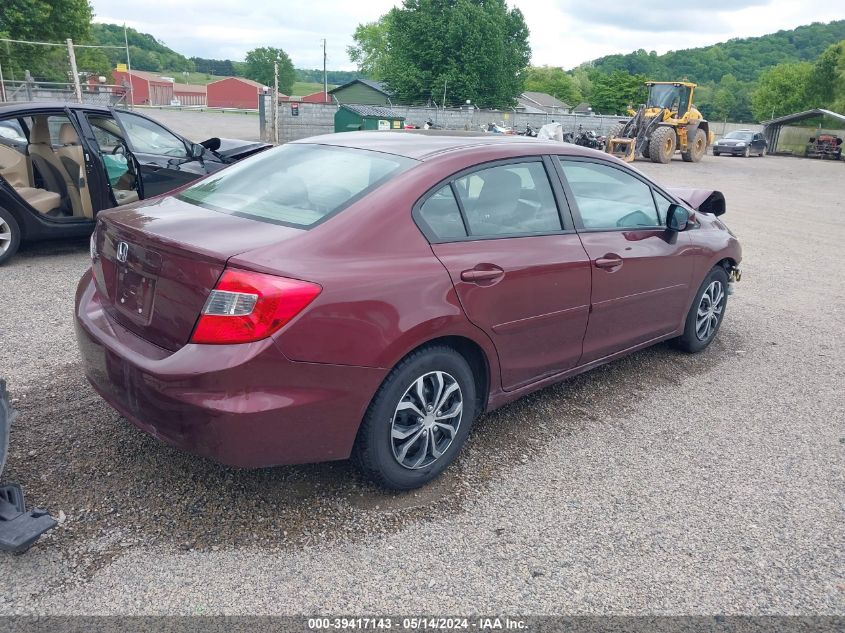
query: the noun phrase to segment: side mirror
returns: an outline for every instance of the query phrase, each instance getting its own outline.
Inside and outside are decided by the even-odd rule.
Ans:
[[[190,149],[190,157],[193,159],[201,159],[203,156],[205,151],[205,147],[199,144],[193,143]]]
[[[679,232],[686,229],[689,219],[689,212],[685,207],[675,204],[671,204],[667,212],[667,218],[666,225],[668,230],[675,232]]]

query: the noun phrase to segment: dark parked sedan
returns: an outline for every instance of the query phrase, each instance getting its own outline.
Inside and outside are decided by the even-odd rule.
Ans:
[[[21,241],[87,235],[93,230],[95,216],[102,210],[163,194],[219,170],[229,164],[267,148],[268,144],[212,138],[197,145],[140,113],[85,104],[18,103],[0,106],[0,264],[13,256]]]
[[[459,452],[477,416],[533,391],[668,338],[687,351],[700,351],[712,341],[722,322],[732,282],[739,278],[740,245],[718,217],[725,209],[719,192],[663,189],[617,159],[587,148],[514,137],[463,137],[391,132],[362,132],[315,137],[269,150],[168,197],[101,214],[91,244],[92,266],[79,283],[76,301],[77,334],[88,379],[99,393],[132,423],[170,444],[233,466],[254,467],[357,457],[366,472],[385,486],[404,490],[422,485],[442,472]]]
[[[764,156],[767,148],[767,143],[763,134],[749,130],[737,130],[729,133],[715,143],[712,149],[714,156],[725,154],[748,157],[752,154],[760,156]]]

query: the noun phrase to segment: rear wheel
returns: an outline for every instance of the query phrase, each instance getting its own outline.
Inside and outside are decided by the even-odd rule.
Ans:
[[[687,152],[682,152],[682,159],[687,162],[700,162],[706,152],[707,140],[707,136],[703,130],[697,129],[693,138],[689,144]]]
[[[400,490],[417,488],[436,478],[452,463],[465,442],[476,414],[476,388],[471,368],[465,359],[451,347],[435,346],[418,350],[407,357],[392,370],[378,391],[366,413],[356,440],[355,455],[363,472],[384,487]]]
[[[727,293],[728,275],[722,267],[718,266],[712,269],[702,283],[691,306],[686,319],[684,332],[675,342],[678,347],[688,352],[699,352],[706,348],[714,339],[723,319],[727,303]]]
[[[648,154],[651,161],[665,164],[669,163],[675,151],[677,141],[675,131],[672,127],[662,126],[657,128],[651,136],[648,147]]]
[[[13,216],[9,212],[0,207],[0,265],[12,258],[19,248],[21,236],[19,225]]]

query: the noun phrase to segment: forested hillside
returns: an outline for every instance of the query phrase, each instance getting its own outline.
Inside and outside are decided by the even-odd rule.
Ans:
[[[612,55],[600,58],[584,65],[605,74],[618,70],[634,74],[643,74],[655,80],[672,80],[684,77],[698,83],[719,82],[724,75],[731,74],[740,82],[755,81],[763,71],[783,62],[813,61],[831,45],[845,39],[845,19],[826,24],[816,23],[758,37],[735,39],[705,47],[674,51],[661,55],[641,49],[626,55]]]

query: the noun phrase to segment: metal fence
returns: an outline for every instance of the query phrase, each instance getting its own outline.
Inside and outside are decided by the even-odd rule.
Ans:
[[[3,81],[0,85],[0,102],[78,102],[74,85],[69,83],[35,81],[31,77],[23,81]],[[97,84],[82,84],[81,89],[82,102],[99,105],[114,106],[124,104],[126,100],[126,89],[121,85]]]

